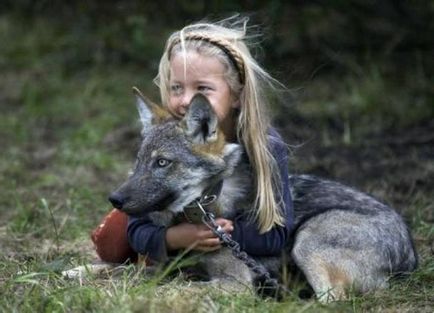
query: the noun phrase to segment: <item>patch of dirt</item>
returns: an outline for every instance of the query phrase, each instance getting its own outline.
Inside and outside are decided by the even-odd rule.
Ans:
[[[297,125],[280,123],[280,129],[283,136],[290,142],[303,142],[297,147],[292,149],[293,153],[290,171],[296,173],[308,173],[340,181],[367,191],[397,207],[400,212],[405,206],[412,202],[413,198],[419,194],[423,195],[427,198],[431,198],[434,194],[434,121],[430,120],[413,127],[386,132],[373,134],[368,138],[359,139],[357,144],[347,145],[340,143],[335,143],[327,145],[322,144],[320,136],[313,127],[302,123]],[[432,212],[427,218],[434,221]]]

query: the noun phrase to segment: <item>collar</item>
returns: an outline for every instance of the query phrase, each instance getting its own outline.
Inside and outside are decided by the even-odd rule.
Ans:
[[[222,188],[223,184],[223,180],[219,180],[218,182],[205,190],[201,196],[201,197],[197,198],[188,205],[184,207],[183,212],[184,216],[188,222],[193,223],[197,223],[201,222],[203,217],[205,213],[211,209],[211,205],[217,200],[220,195]]]

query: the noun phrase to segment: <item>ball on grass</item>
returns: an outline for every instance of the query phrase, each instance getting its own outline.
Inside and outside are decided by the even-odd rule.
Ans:
[[[103,220],[99,226],[91,232],[91,238],[95,246],[95,250],[102,261],[114,263],[123,263],[128,261],[132,262],[136,262],[137,258],[137,254],[129,245],[127,237],[127,230],[128,218],[126,214],[114,208]]]

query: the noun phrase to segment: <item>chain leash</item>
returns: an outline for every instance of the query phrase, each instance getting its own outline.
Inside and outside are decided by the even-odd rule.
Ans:
[[[272,278],[268,270],[245,252],[241,251],[240,244],[231,238],[231,236],[223,231],[221,227],[216,223],[214,214],[206,211],[203,207],[204,203],[209,204],[215,200],[216,196],[206,196],[202,199],[196,200],[196,204],[203,214],[202,218],[202,222],[219,238],[223,245],[229,248],[234,256],[245,263],[247,267],[257,275],[256,279],[258,292],[262,297],[267,296],[279,299],[279,300],[283,298],[284,294],[290,294],[290,291],[284,286],[278,283],[277,279]]]

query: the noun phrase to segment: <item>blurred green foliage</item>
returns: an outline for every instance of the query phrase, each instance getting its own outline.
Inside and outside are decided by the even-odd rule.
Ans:
[[[185,1],[112,1],[45,1],[25,0],[15,1],[5,0],[0,5],[0,9],[3,14],[11,14],[16,18],[29,22],[37,17],[51,22],[48,32],[68,30],[71,36],[57,46],[60,50],[75,41],[72,37],[79,37],[81,44],[77,49],[89,52],[94,61],[145,62],[158,58],[167,33],[188,23],[205,18],[217,20],[238,12],[251,16],[253,22],[264,26],[266,35],[265,45],[269,62],[280,62],[287,58],[305,56],[327,60],[327,53],[349,53],[363,57],[366,53],[391,56],[397,53],[412,51],[432,52],[434,48],[434,40],[432,34],[434,30],[434,1],[411,1],[395,0],[373,1],[354,0],[348,1],[250,1]],[[43,38],[37,38],[43,46]],[[72,58],[77,62],[81,59]]]
[[[353,0],[349,1],[216,1],[82,1],[41,1],[21,0],[17,1],[3,1],[0,5],[0,37],[5,44],[0,47],[0,67],[5,68],[21,68],[30,66],[43,72],[47,67],[55,69],[58,80],[63,80],[90,67],[104,67],[108,65],[131,65],[151,78],[157,71],[159,58],[163,50],[165,40],[170,33],[188,23],[202,19],[217,20],[230,16],[238,12],[251,17],[252,23],[260,26],[265,38],[261,41],[262,50],[255,49],[258,58],[270,72],[289,87],[303,92],[294,93],[296,100],[305,103],[310,101],[309,90],[321,85],[313,94],[323,96],[315,101],[325,103],[319,113],[337,125],[346,125],[375,116],[379,125],[383,127],[411,125],[434,117],[434,88],[432,82],[434,70],[434,1],[398,1],[394,0],[376,1]],[[28,103],[49,96],[50,90],[38,91],[29,84],[24,103]],[[295,100],[288,95],[286,102]],[[327,80],[331,77],[332,84],[327,85]],[[12,25],[7,18],[15,20]]]

